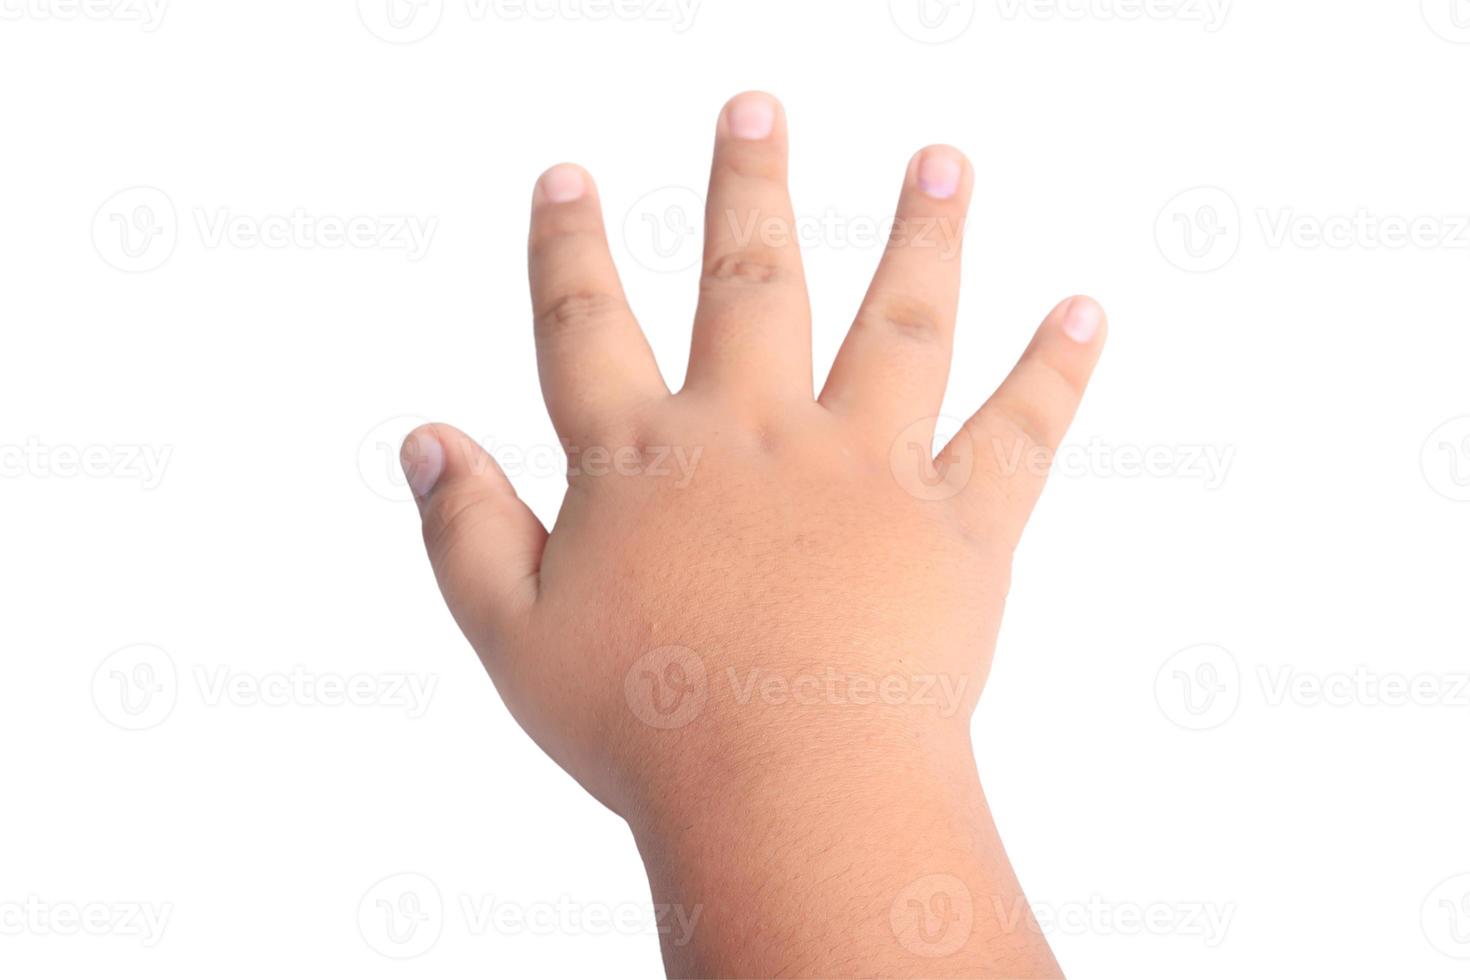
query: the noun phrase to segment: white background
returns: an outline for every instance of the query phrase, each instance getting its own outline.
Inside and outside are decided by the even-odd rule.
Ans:
[[[683,378],[699,241],[674,234],[697,217],[717,110],[734,91],[763,87],[783,97],[791,120],[794,200],[807,220],[819,373],[831,359],[875,264],[906,159],[929,141],[960,145],[978,170],[949,413],[963,418],[988,394],[1056,299],[1094,293],[1111,312],[1111,344],[1023,548],[995,669],[973,726],[981,771],[1020,876],[1073,977],[1463,976],[1470,941],[1470,786],[1465,779],[1470,449],[1467,318],[1470,7],[1462,0],[1243,2],[1092,0],[934,0],[925,29],[915,1],[706,0],[694,7],[638,0],[599,20],[562,0],[541,18],[471,0],[431,2],[395,31],[382,1],[171,3],[161,9],[106,0],[80,14],[64,0],[1,0],[3,344],[0,360],[0,578],[5,630],[0,715],[7,774],[0,814],[0,970],[9,976],[648,976],[661,969],[645,881],[628,833],[520,734],[440,602],[394,460],[398,440],[420,417],[453,421],[520,465],[519,490],[549,523],[564,485],[537,388],[524,278],[524,230],[533,178],[559,159],[581,161],[597,175],[624,280],[671,384]],[[408,914],[419,900],[418,930],[388,935],[383,901]],[[326,248],[319,233],[355,217],[361,242]],[[329,704],[333,683],[366,685],[351,704]],[[394,228],[407,217],[429,233],[412,249]],[[140,906],[164,918],[161,936],[131,919]],[[96,917],[95,936],[68,926],[68,910]],[[294,213],[306,228],[260,243]]]

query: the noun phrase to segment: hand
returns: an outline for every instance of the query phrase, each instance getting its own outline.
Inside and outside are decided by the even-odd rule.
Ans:
[[[571,465],[566,501],[549,536],[484,450],[448,425],[423,426],[405,441],[402,460],[421,509],[427,550],[447,603],[520,724],[553,759],[632,826],[658,898],[699,916],[690,936],[664,935],[665,965],[678,974],[1056,975],[1057,968],[1024,903],[988,815],[970,754],[968,722],[989,669],[1016,544],[1044,482],[1044,464],[1066,430],[1104,342],[1104,314],[1090,298],[1066,299],[1048,315],[1010,376],[937,456],[930,456],[950,359],[960,279],[959,241],[974,176],[966,159],[948,146],[921,150],[906,172],[892,240],[819,398],[813,398],[809,308],[786,183],[787,127],[778,103],[754,92],[734,98],[720,116],[707,211],[703,275],[685,386],[671,395],[625,299],[613,266],[591,177],[571,164],[550,169],[534,189],[529,271],[542,390]]]

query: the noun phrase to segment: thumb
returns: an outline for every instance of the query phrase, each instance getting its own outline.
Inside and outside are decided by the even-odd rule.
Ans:
[[[539,565],[548,533],[527,506],[517,496],[511,484],[494,459],[464,433],[446,424],[429,424],[412,431],[401,448],[400,461],[421,513],[424,539],[431,564],[450,610],[472,643],[502,631],[528,610],[539,589]]]

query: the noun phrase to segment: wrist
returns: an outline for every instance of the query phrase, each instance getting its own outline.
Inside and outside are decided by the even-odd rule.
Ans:
[[[657,903],[677,911],[693,927],[661,935],[670,975],[839,975],[855,973],[894,975],[1056,975],[1056,967],[1032,920],[998,838],[974,768],[967,732],[959,729],[909,731],[900,736],[838,737],[834,732],[768,750],[732,765],[716,766],[710,776],[649,803],[629,816]]]

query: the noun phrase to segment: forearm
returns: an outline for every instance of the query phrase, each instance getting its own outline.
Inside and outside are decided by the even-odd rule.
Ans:
[[[1000,842],[976,774],[966,735],[962,733],[854,741],[848,733],[807,734],[800,745],[768,749],[663,799],[632,819],[657,904],[667,912],[660,939],[669,976],[873,976],[1056,977],[1061,973],[1034,921]]]

